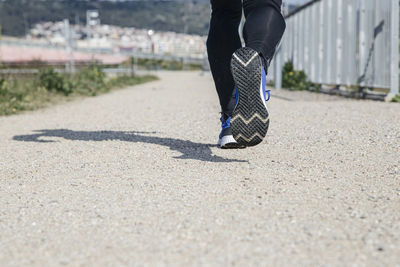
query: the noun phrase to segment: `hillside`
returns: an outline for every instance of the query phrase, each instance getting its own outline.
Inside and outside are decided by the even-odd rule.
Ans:
[[[100,12],[101,23],[122,26],[144,28],[151,28],[156,30],[182,32],[205,35],[208,30],[210,12],[209,3],[205,1],[190,2],[186,1],[137,1],[119,2],[97,1],[81,1],[73,0],[65,1],[43,0],[6,0],[0,2],[0,23],[3,35],[18,36],[23,36],[26,32],[33,24],[44,21],[58,21],[68,17],[72,23],[79,23],[84,24],[86,21],[86,10],[91,9],[98,9]]]
[[[171,1],[141,0],[118,2],[114,1],[78,0],[0,0],[0,23],[3,35],[16,36],[23,36],[33,24],[45,21],[58,21],[67,18],[74,24],[78,23],[82,24],[86,24],[86,10],[91,9],[98,9],[100,12],[101,23],[121,26],[143,28],[148,28],[163,31],[185,32],[195,34],[206,35],[208,31],[210,14],[210,7],[209,0],[175,0]],[[291,10],[295,7],[291,5]]]

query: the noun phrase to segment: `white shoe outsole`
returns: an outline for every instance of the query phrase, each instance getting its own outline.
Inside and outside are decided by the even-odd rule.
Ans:
[[[218,147],[223,149],[234,148],[244,148],[244,146],[237,143],[237,142],[233,137],[232,135],[229,135],[225,136],[221,137],[223,138],[219,138],[217,145]]]

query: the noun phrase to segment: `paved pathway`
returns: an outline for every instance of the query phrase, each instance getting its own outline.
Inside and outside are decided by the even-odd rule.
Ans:
[[[96,97],[79,100],[37,111],[9,117],[0,117],[0,266],[103,266],[129,265],[134,266],[188,266],[213,265],[217,266],[304,265],[400,266],[400,105],[396,104],[354,100],[307,93],[275,92],[270,104],[271,129],[265,142],[254,148],[242,150],[220,150],[214,145],[219,131],[218,105],[211,78],[193,73],[160,73],[162,80]]]

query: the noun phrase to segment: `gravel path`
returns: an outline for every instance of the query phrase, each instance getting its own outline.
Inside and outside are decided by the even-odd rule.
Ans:
[[[255,148],[240,150],[219,150],[215,145],[219,131],[219,109],[211,78],[192,71],[188,73],[160,73],[161,80],[97,97],[79,100],[37,111],[9,117],[0,117],[0,266],[113,266],[120,265],[143,266],[185,266],[216,265],[258,266],[265,265],[400,266],[400,104],[353,100],[309,93],[273,92],[274,98],[270,101],[271,127],[265,142]]]

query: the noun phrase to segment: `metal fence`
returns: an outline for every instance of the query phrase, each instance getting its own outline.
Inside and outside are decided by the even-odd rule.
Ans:
[[[22,46],[22,47],[52,49],[63,50],[67,50],[71,49],[72,51],[93,54],[98,54],[130,56],[140,59],[151,59],[155,60],[176,61],[181,61],[188,64],[203,64],[204,56],[195,55],[191,55],[181,56],[165,54],[148,53],[137,51],[132,50],[134,49],[123,49],[116,53],[113,49],[95,48],[81,48],[71,47],[60,45],[54,45],[45,43],[41,43],[33,42],[29,40],[12,38],[14,39],[0,39],[0,45]],[[1,56],[0,61],[1,63]]]
[[[312,83],[336,86],[356,86],[361,87],[390,89],[393,94],[399,92],[398,76],[399,58],[399,0],[315,0],[286,16],[287,29],[281,44],[274,59],[272,71],[276,86],[280,87],[282,65],[291,60],[296,70],[304,70]]]

